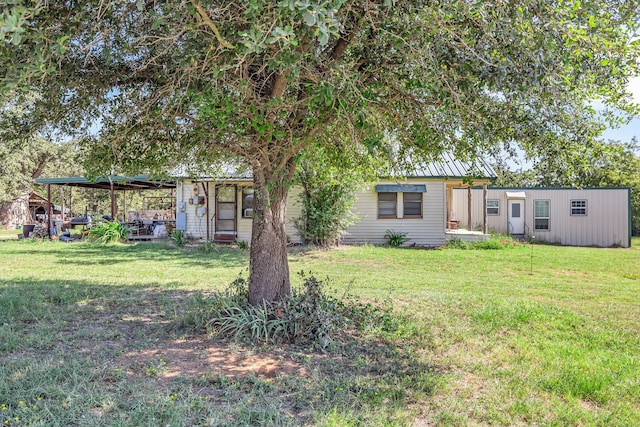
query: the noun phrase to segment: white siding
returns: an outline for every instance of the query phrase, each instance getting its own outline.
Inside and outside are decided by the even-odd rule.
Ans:
[[[200,209],[206,205],[199,206],[194,204],[190,204],[189,200],[194,196],[193,189],[194,185],[192,181],[178,181],[176,192],[176,204],[178,208],[181,202],[185,202],[186,206],[186,233],[189,237],[196,238],[205,238],[206,234],[206,217]],[[204,196],[204,193],[202,189],[202,182],[199,185],[199,196]]]
[[[300,238],[298,233],[294,226],[293,220],[301,215],[302,206],[299,200],[302,191],[302,187],[292,187],[289,192],[287,202],[287,213],[286,232],[289,237],[291,242],[296,243],[300,243]]]
[[[243,241],[248,243],[251,241],[252,227],[252,219],[243,217],[242,207],[242,203],[243,191],[246,187],[252,187],[252,183],[243,183],[238,185],[237,190],[236,198],[237,202],[237,235],[236,239],[239,241]]]
[[[206,186],[209,197],[209,213],[208,217],[200,208],[206,208],[206,204],[201,206],[197,206],[189,203],[189,200],[194,196],[193,189],[194,186],[193,181],[187,180],[177,182],[177,206],[183,200],[186,204],[186,211],[187,223],[186,232],[188,236],[198,239],[206,239],[207,235],[207,219],[209,222],[209,236],[212,240],[215,232],[215,189],[216,183],[213,181],[199,182],[199,196],[204,196],[203,186]],[[252,222],[251,218],[242,218],[242,190],[247,186],[251,186],[251,182],[238,182],[236,183],[227,183],[226,185],[237,185],[236,201],[237,205],[237,232],[236,239],[241,241],[251,242]],[[287,215],[286,232],[292,242],[299,242],[299,236],[293,225],[293,218],[300,215],[301,207],[297,202],[298,196],[301,192],[300,188],[294,187],[289,191],[289,195],[287,203]]]
[[[384,236],[387,230],[391,230],[407,233],[408,245],[414,244],[432,246],[437,246],[445,243],[445,184],[443,180],[428,180],[412,179],[402,183],[417,184],[426,184],[427,192],[423,194],[423,217],[419,219],[402,219],[402,193],[398,193],[397,219],[378,219],[378,198],[374,185],[358,193],[353,210],[359,218],[359,222],[348,229],[343,241],[347,243],[362,243],[383,244],[387,242]],[[379,184],[397,184],[397,181],[380,181]]]
[[[504,233],[508,233],[507,206],[506,191],[524,191],[526,195],[524,201],[525,223],[525,235],[534,235],[537,240],[565,245],[580,246],[599,246],[604,247],[617,246],[628,247],[630,234],[629,223],[629,189],[545,189],[523,188],[519,189],[489,188],[486,199],[496,199],[500,201],[500,216],[487,216],[487,223],[490,230]],[[549,200],[550,217],[548,231],[534,230],[534,200]],[[453,205],[462,227],[467,225],[467,189],[454,189]],[[482,227],[483,201],[481,189],[472,189],[472,227]],[[571,216],[571,200],[587,200],[587,216]]]

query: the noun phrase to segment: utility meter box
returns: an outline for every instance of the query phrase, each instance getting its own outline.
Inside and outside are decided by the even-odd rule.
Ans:
[[[176,216],[176,229],[182,231],[186,231],[187,227],[187,216],[186,212],[178,212]]]

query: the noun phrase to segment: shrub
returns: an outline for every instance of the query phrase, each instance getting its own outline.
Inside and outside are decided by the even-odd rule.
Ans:
[[[205,254],[218,253],[220,250],[220,245],[219,245],[214,242],[210,240],[206,240],[201,243],[201,244],[197,246],[197,250]]]
[[[235,242],[238,249],[245,251],[250,249],[250,243],[246,241],[240,240],[236,240]]]
[[[88,237],[91,241],[102,244],[109,244],[126,241],[128,238],[129,229],[125,225],[120,223],[116,220],[96,224],[89,230]]]
[[[508,235],[492,234],[489,239],[485,241],[467,242],[457,238],[447,241],[446,246],[447,249],[464,249],[487,250],[498,250],[511,248],[517,246],[519,242],[515,242],[512,237]]]
[[[459,238],[453,238],[455,239],[448,240],[445,245],[447,249],[460,249],[464,250],[469,248],[469,246],[468,242],[464,241]]]
[[[299,198],[301,213],[299,217],[294,219],[293,223],[303,243],[324,246],[336,245],[349,227],[357,222],[357,217],[351,208],[356,199],[356,191],[364,186],[364,183],[373,178],[369,172],[374,170],[367,155],[359,159],[354,152],[352,156],[316,147],[307,151],[299,160],[299,166],[296,173],[297,182],[302,188]]]
[[[392,230],[386,230],[384,237],[387,241],[388,245],[394,247],[398,247],[400,246],[409,240],[406,236],[407,236],[407,232],[399,232]]]
[[[182,230],[177,230],[172,231],[170,235],[170,238],[175,244],[178,248],[183,248],[188,242],[188,238],[186,233]]]
[[[484,241],[472,242],[470,246],[474,249],[489,250],[496,250],[505,249],[513,247],[514,242],[512,236],[506,235],[492,234],[489,240]]]
[[[389,307],[383,309],[349,299],[342,300],[324,293],[325,283],[312,275],[306,276],[301,273],[303,284],[301,288],[293,290],[289,299],[275,303],[264,303],[258,307],[247,304],[248,284],[242,276],[233,281],[225,291],[206,299],[197,295],[189,305],[182,321],[183,326],[191,326],[198,330],[205,330],[219,337],[248,341],[255,344],[274,343],[289,343],[308,346],[321,350],[325,350],[337,343],[346,339],[349,328],[363,330],[396,330],[399,324]]]

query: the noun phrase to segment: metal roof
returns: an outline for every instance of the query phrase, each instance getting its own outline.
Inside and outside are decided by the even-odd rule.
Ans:
[[[252,174],[251,169],[237,162],[226,162],[228,163],[214,164],[208,168],[196,167],[189,167],[185,165],[180,165],[171,171],[171,176],[177,179],[211,180],[228,180],[232,179],[247,180],[252,180]]]
[[[407,159],[405,167],[401,168],[400,173],[406,177],[419,178],[461,178],[470,177],[490,179],[496,179],[497,175],[495,171],[487,161],[481,158],[466,162],[456,159],[451,153],[447,152],[442,154],[435,160],[430,161],[411,159]]]
[[[115,190],[146,190],[169,189],[176,188],[176,184],[175,180],[171,180],[153,179],[147,175],[129,176],[114,176],[101,177],[94,180],[90,180],[84,177],[39,178],[34,181],[39,184],[64,185],[69,186],[91,188],[104,189],[109,190],[112,182]]]

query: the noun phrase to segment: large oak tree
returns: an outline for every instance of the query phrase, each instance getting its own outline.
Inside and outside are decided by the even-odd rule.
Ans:
[[[164,170],[173,163],[206,164],[219,159],[241,159],[253,172],[256,201],[251,250],[250,303],[283,298],[290,292],[284,225],[287,194],[300,155],[313,143],[352,155],[432,155],[448,149],[463,157],[516,149],[557,153],[589,143],[602,126],[588,102],[595,97],[611,106],[629,110],[623,91],[628,78],[637,72],[638,43],[629,41],[637,28],[638,2],[607,0],[533,1],[277,0],[212,1],[208,0],[72,0],[62,1],[10,0],[0,12],[0,67],[3,103],[13,103],[28,91],[41,94],[26,120],[8,125],[19,133],[48,128],[69,134],[84,134],[95,174],[111,171]]]

